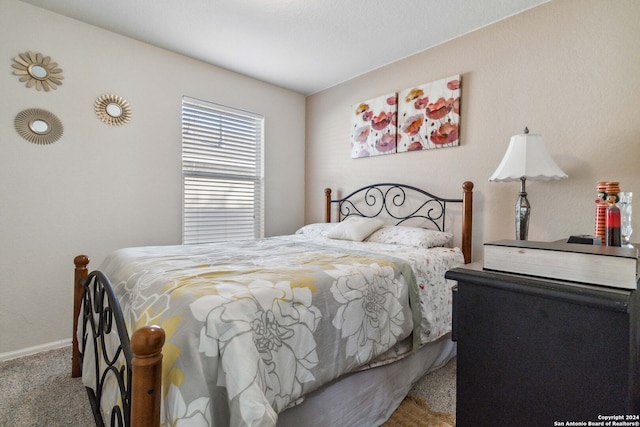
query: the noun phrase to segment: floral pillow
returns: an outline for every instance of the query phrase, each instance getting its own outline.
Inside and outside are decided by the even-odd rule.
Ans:
[[[329,231],[331,229],[337,224],[334,223],[314,223],[303,226],[294,233],[296,234],[303,234],[311,238],[315,238],[322,237],[326,238]]]
[[[445,232],[414,227],[400,226],[384,226],[371,234],[365,241],[370,242],[392,244],[425,248],[449,246],[451,245],[453,238],[452,234]]]
[[[330,239],[348,240],[360,242],[384,225],[383,221],[373,218],[350,216],[343,221],[337,224],[331,229],[327,235]]]

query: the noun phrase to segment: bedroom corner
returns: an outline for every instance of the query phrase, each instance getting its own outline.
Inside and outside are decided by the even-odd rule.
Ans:
[[[146,44],[16,0],[2,1],[0,19],[0,56],[4,64],[0,84],[3,101],[0,105],[0,192],[0,272],[0,355],[9,358],[55,347],[71,341],[72,317],[72,292],[70,270],[73,258],[80,253],[91,253],[91,266],[97,267],[105,255],[115,248],[144,244],[155,245],[182,243],[181,101],[183,94],[264,114],[266,121],[265,138],[267,171],[265,229],[267,235],[284,234],[304,224],[304,96],[251,78]],[[41,53],[57,63],[63,77],[58,88],[47,91],[27,87],[13,72],[13,58],[26,51]],[[64,128],[62,136],[53,143],[42,145],[24,140],[14,128],[14,119],[19,112],[31,108],[47,110],[58,117]],[[104,94],[115,94],[127,102],[131,110],[131,118],[125,125],[111,126],[96,115],[94,103]],[[288,166],[285,171],[279,166],[285,158]]]

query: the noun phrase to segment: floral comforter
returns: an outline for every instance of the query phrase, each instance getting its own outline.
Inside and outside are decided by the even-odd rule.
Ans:
[[[463,263],[462,253],[456,248],[419,249],[412,247],[343,241],[317,242],[299,234],[238,243],[120,249],[107,257],[99,269],[110,278],[121,304],[129,332],[145,325],[156,324],[164,328],[166,335],[163,364],[162,423],[167,426],[266,426],[276,425],[278,413],[301,400],[305,394],[346,373],[379,363],[388,363],[414,347],[438,338],[451,331],[451,284],[444,277],[445,271]]]

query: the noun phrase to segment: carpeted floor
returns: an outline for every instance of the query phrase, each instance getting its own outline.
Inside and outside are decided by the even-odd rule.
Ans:
[[[419,398],[410,394],[402,402],[383,427],[455,427],[455,419],[454,415],[441,412],[432,411],[426,403]]]
[[[23,427],[90,427],[95,425],[86,392],[79,378],[71,378],[71,346],[45,352],[0,363],[0,426]]]
[[[62,348],[0,363],[0,427],[92,427],[94,423],[86,393],[80,379],[70,377],[71,363],[71,347]],[[412,388],[410,395],[420,399],[406,402],[413,406],[425,404],[434,412],[455,413],[455,384],[456,366],[454,358],[445,367],[424,377]],[[393,424],[397,426],[418,426],[430,424],[415,424],[407,422],[406,424]],[[434,422],[433,426],[443,425]]]
[[[433,411],[455,415],[456,405],[456,357],[443,367],[425,376],[415,384],[408,394],[419,398]]]

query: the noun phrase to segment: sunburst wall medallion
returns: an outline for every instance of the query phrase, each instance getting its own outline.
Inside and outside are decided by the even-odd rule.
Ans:
[[[99,97],[95,102],[95,114],[104,122],[113,126],[119,126],[127,123],[130,121],[132,114],[131,108],[127,101],[118,95],[107,94]]]
[[[38,144],[50,144],[55,142],[63,135],[63,127],[61,121],[53,114],[46,110],[33,108],[21,111],[15,118],[14,123],[16,131],[25,139],[30,142]]]
[[[30,88],[34,87],[39,91],[43,89],[48,92],[51,89],[55,89],[62,84],[62,69],[58,68],[57,62],[52,62],[50,56],[44,56],[40,53],[36,53],[28,51],[14,58],[15,63],[11,65],[15,69],[13,74],[19,77],[20,82],[26,82],[26,86]]]

